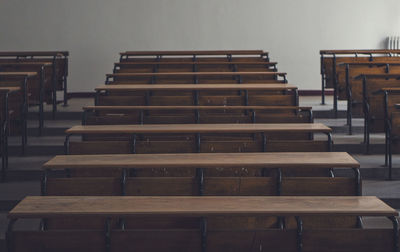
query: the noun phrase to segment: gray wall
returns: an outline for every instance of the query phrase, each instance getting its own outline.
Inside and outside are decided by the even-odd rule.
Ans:
[[[319,62],[319,49],[383,48],[386,36],[400,34],[400,0],[246,0],[94,0],[0,0],[0,50],[69,50],[71,54],[70,61],[70,91],[93,91],[94,87],[104,82],[105,74],[111,72],[113,63],[118,60],[118,52],[128,50],[252,49],[262,49],[270,51],[272,59],[279,62],[279,70],[288,72],[289,82],[298,86],[302,89],[320,89]]]

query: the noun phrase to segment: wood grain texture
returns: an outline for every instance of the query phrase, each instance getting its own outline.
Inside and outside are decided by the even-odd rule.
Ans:
[[[327,133],[332,131],[330,128],[320,123],[295,123],[291,124],[169,124],[157,125],[153,124],[143,125],[99,125],[79,126],[75,126],[65,131],[68,134],[115,134],[120,133],[124,134],[159,133],[181,133],[179,134],[188,133],[254,133],[258,132],[279,133],[285,132],[296,133],[304,132],[309,133]]]
[[[196,197],[186,196],[174,197],[170,196],[158,197],[113,196],[109,197],[67,197],[45,196],[30,196],[23,199],[9,214],[8,218],[37,218],[71,216],[148,216],[156,215],[183,216],[255,215],[272,216],[307,216],[311,215],[356,216],[398,216],[398,212],[387,205],[376,197],[372,196],[355,197],[351,196],[341,197],[293,197],[289,196],[267,197],[255,197],[251,196],[241,197]]]
[[[283,76],[287,74],[288,73],[282,72],[170,72],[166,73],[124,73],[106,74],[107,77],[146,77],[150,76],[150,77],[154,76],[155,77],[165,77],[170,76],[174,77],[183,76],[234,76]]]
[[[290,90],[297,89],[297,87],[293,85],[288,84],[276,83],[266,83],[264,84],[150,84],[136,84],[102,85],[95,88],[96,91],[145,91],[149,90],[162,91],[166,91],[170,90],[174,91],[191,90],[229,90],[267,90],[265,91],[276,90],[278,91],[283,90]]]
[[[193,51],[131,51],[121,52],[120,55],[135,56],[148,56],[155,55],[153,56],[160,55],[180,56],[189,55],[226,55],[230,54],[239,55],[250,55],[254,54],[255,55],[265,54],[269,53],[262,50],[195,50]]]
[[[107,110],[111,111],[132,110],[310,110],[313,108],[309,107],[287,106],[85,106],[82,110]]]
[[[35,72],[0,72],[0,76],[3,77],[16,77],[21,76],[26,77],[24,76],[29,77],[33,77],[37,75],[37,73]]]
[[[44,164],[43,169],[56,169],[75,168],[79,167],[86,168],[110,168],[114,167],[133,168],[149,168],[168,167],[172,168],[187,167],[197,168],[220,167],[233,167],[276,168],[293,168],[297,166],[306,167],[324,168],[341,167],[357,168],[361,165],[352,156],[347,153],[341,152],[321,152],[317,153],[303,152],[286,152],[284,153],[204,153],[182,154],[127,154],[105,155],[71,155],[57,156]]]

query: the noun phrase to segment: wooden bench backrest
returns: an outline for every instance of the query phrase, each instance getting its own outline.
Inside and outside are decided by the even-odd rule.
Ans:
[[[212,84],[217,83],[225,83],[229,84],[234,83],[287,83],[286,77],[286,73],[270,72],[199,72],[183,72],[179,73],[130,73],[108,74],[106,82],[108,84],[181,84],[205,84],[210,83]]]

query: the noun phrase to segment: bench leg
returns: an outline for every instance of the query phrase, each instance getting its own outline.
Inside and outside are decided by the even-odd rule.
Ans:
[[[105,227],[105,246],[106,250],[104,251],[109,252],[111,251],[111,218],[109,218],[106,220]]]
[[[393,245],[393,251],[395,252],[399,252],[399,225],[398,221],[396,217],[390,217],[388,218],[392,221],[393,227]]]
[[[201,250],[202,252],[206,252],[207,250],[207,220],[204,216],[201,220]]]
[[[66,107],[68,106],[68,99],[67,84],[67,76],[64,76],[63,80],[64,84],[64,89],[63,104],[64,102],[63,106]]]
[[[300,217],[296,216],[297,226],[297,250],[298,252],[302,252],[303,248],[302,235],[303,237],[303,223]]]
[[[13,227],[17,219],[11,219],[8,224],[7,230],[5,236],[6,234],[6,251],[8,252],[12,252],[13,250],[13,242],[12,237]]]

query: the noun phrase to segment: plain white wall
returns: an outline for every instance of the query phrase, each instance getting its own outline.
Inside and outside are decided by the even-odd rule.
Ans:
[[[319,56],[319,49],[351,49],[384,48],[386,36],[400,34],[400,0],[232,0],[38,0],[0,0],[0,50],[70,50],[70,64],[69,91],[74,92],[90,91],[104,82],[106,73],[110,73],[120,51],[133,50],[249,49],[263,49],[269,51],[272,60],[279,62],[278,70],[288,72],[289,82],[298,86],[302,89],[320,89]]]

